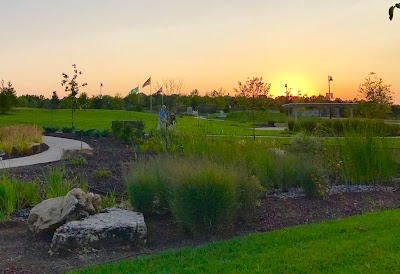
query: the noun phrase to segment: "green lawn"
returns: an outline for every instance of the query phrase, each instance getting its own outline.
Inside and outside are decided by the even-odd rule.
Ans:
[[[119,262],[92,267],[76,273],[322,273],[400,273],[400,234],[398,229],[400,222],[400,210],[391,210],[387,211],[376,212],[344,219],[324,222],[320,224],[305,225],[276,231],[268,233],[261,233],[231,240],[212,243],[196,248],[186,248]]]
[[[90,109],[86,110],[77,110],[74,115],[74,124],[76,129],[90,129],[92,128],[102,130],[107,129],[111,129],[111,122],[115,120],[132,120],[143,121],[145,124],[145,130],[149,131],[157,127],[158,119],[158,115],[140,112],[131,112],[120,110],[101,110]],[[193,117],[183,116],[178,116],[177,121],[177,130],[195,134],[205,135],[209,134],[222,135],[232,135],[243,136],[252,135],[252,122],[228,121],[212,119],[211,120],[203,119],[197,119]],[[0,125],[32,124],[40,126],[56,126],[60,128],[71,126],[71,111],[68,109],[62,109],[53,111],[46,109],[17,108],[11,114],[5,115],[0,115]],[[260,131],[256,130],[256,135],[261,136],[287,136],[288,132],[278,131]]]

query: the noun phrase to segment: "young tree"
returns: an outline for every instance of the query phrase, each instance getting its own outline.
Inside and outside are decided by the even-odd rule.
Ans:
[[[63,80],[61,81],[61,85],[65,87],[65,91],[70,93],[69,94],[66,99],[67,104],[68,106],[71,110],[72,124],[72,129],[74,126],[74,114],[75,110],[80,107],[79,106],[78,101],[76,97],[79,92],[80,87],[83,87],[87,85],[87,83],[85,83],[81,85],[78,83],[78,75],[80,75],[83,73],[80,71],[78,71],[75,64],[73,64],[73,74],[71,78],[67,73],[62,73]]]
[[[264,83],[262,77],[258,78],[259,77],[253,77],[252,79],[248,78],[245,84],[244,84],[239,81],[238,83],[239,87],[234,89],[238,95],[242,97],[251,98],[268,97],[271,86],[271,84],[269,83]]]
[[[3,114],[10,111],[17,103],[17,98],[16,93],[10,81],[6,84],[5,84],[4,80],[1,81],[0,92],[0,112]]]
[[[175,94],[180,95],[183,91],[185,85],[183,79],[177,78],[166,78],[168,79],[164,79],[161,86],[159,85],[157,86],[163,87],[163,94],[166,95],[171,95]]]
[[[360,114],[365,117],[385,118],[391,111],[391,106],[393,103],[393,93],[390,89],[390,85],[385,84],[382,79],[377,76],[374,72],[371,72],[362,84],[359,85],[359,92],[364,101],[360,103]]]
[[[258,78],[259,77],[253,77],[252,79],[248,78],[245,84],[244,84],[239,81],[238,84],[239,85],[238,89],[234,88],[239,97],[246,98],[251,98],[252,115],[253,121],[253,137],[255,141],[255,114],[254,112],[256,104],[256,100],[261,102],[260,107],[264,108],[265,103],[268,103],[269,92],[271,87],[271,83],[264,83],[262,77]],[[250,102],[250,100],[242,100],[245,102]]]

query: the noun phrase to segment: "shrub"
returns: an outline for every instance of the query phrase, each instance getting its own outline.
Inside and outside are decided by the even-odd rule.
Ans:
[[[113,121],[112,124],[112,132],[115,137],[125,141],[127,142],[131,142],[138,138],[141,138],[144,134],[144,123],[140,121]]]
[[[100,137],[107,137],[111,135],[111,134],[110,130],[102,130],[104,131],[100,131]]]
[[[81,155],[80,155],[76,157],[69,160],[69,161],[71,165],[80,166],[84,166],[88,164],[87,160],[86,159],[86,158]]]
[[[59,129],[59,127],[53,126],[44,126],[42,127],[46,133],[53,133],[58,131]]]
[[[73,127],[63,127],[62,130],[63,133],[70,133],[74,132],[75,128]]]
[[[291,147],[290,149],[295,152],[306,153],[316,153],[322,150],[322,144],[316,137],[310,136],[304,133],[299,133],[295,135],[291,141]]]

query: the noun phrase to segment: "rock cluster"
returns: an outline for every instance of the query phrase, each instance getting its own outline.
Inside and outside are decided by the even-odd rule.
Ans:
[[[87,194],[82,190],[78,188],[73,188],[65,197],[57,197],[42,201],[31,210],[28,219],[28,224],[29,230],[36,234],[56,231],[55,230],[65,223],[70,221],[79,220],[88,216],[95,214],[98,208],[101,204],[101,198],[98,194],[88,193]]]
[[[54,232],[52,243],[49,253],[52,254],[62,251],[82,251],[86,252],[94,249],[113,245],[132,246],[146,243],[147,229],[143,215],[144,214],[115,208],[107,209],[100,213],[97,212],[101,204],[101,196],[91,193],[86,193],[80,189],[76,188],[71,190],[66,196],[49,199],[42,202],[33,208],[30,212],[28,219],[28,224],[29,230],[35,234]]]

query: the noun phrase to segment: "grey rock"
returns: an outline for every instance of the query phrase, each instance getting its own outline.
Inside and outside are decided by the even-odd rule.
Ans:
[[[96,249],[118,245],[125,247],[130,247],[145,244],[147,237],[147,228],[145,223],[143,214],[136,212],[115,208],[109,208],[104,213],[100,213],[88,217],[82,220],[69,222],[58,228],[54,234],[51,247],[49,251],[50,254],[58,253],[59,251],[78,252],[89,252]]]
[[[28,219],[28,227],[30,231],[36,234],[39,234],[47,232],[52,232],[66,222],[81,219],[93,214],[95,214],[97,209],[101,203],[101,199],[99,195],[90,193],[87,194],[79,188],[73,188],[66,196],[53,198],[43,201],[31,209]]]

